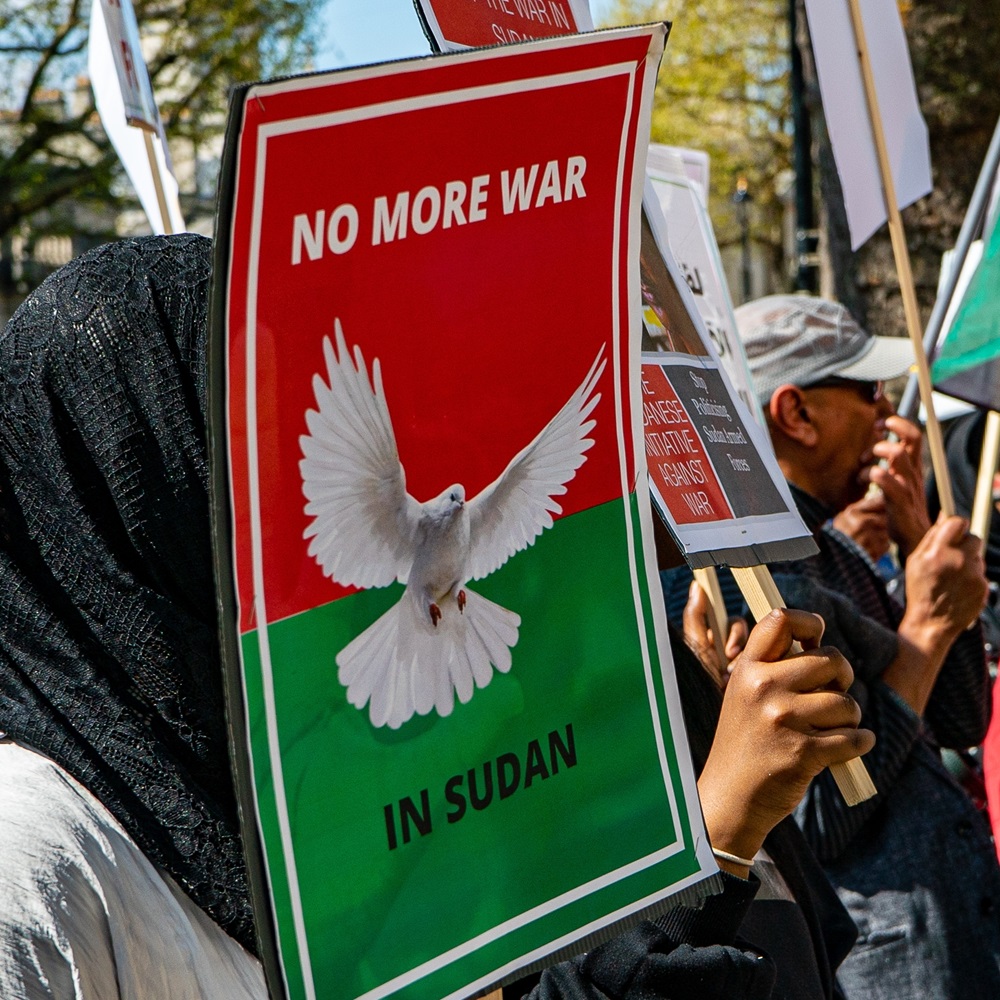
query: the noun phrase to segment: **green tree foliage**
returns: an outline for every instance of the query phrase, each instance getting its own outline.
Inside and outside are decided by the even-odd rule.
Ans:
[[[781,251],[781,208],[776,191],[791,165],[788,14],[788,0],[760,0],[751,4],[727,0],[662,0],[653,3],[634,0],[616,0],[607,23],[630,24],[666,20],[673,24],[660,72],[653,113],[652,140],[707,151],[711,156],[711,211],[722,246],[739,238],[730,204],[740,177],[745,178],[754,205],[751,234],[755,241],[770,248],[777,261]]]
[[[0,0],[0,193],[0,239],[66,199],[105,206],[116,203],[114,181],[121,169],[96,116],[92,92],[78,80],[85,73],[90,10],[89,0]],[[223,127],[228,90],[232,85],[301,68],[312,47],[310,28],[318,0],[134,0],[140,33],[153,55],[147,63],[168,137],[182,137],[196,144],[218,135]]]

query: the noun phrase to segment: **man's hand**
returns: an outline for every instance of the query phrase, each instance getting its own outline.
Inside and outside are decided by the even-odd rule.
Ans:
[[[683,633],[686,644],[690,647],[723,689],[729,681],[731,663],[747,644],[748,628],[745,620],[738,617],[730,617],[727,624],[728,632],[724,648],[724,662],[719,658],[709,615],[710,606],[709,597],[697,581],[692,581],[683,615]]]
[[[888,551],[891,542],[887,506],[884,495],[880,493],[868,496],[848,506],[833,518],[834,527],[862,547],[872,560],[877,563]]]
[[[926,502],[921,454],[922,434],[916,425],[896,415],[892,415],[885,419],[885,429],[898,437],[897,441],[882,440],[874,445],[871,455],[873,462],[885,462],[884,468],[879,464],[871,465],[862,472],[861,480],[873,483],[881,489],[885,501],[889,535],[899,548],[900,561],[905,562],[918,545],[931,525]]]
[[[934,634],[946,646],[975,621],[985,604],[988,592],[979,540],[969,534],[969,520],[957,516],[946,518],[942,514],[913,552],[906,576],[906,611],[903,622]]]
[[[955,638],[975,621],[986,602],[988,591],[979,541],[968,532],[968,520],[959,517],[946,518],[942,515],[928,531],[908,560],[906,574],[906,608],[898,633],[901,643],[900,652],[882,676],[918,714],[922,714],[947,652]]]
[[[743,653],[734,661],[712,748],[697,786],[712,847],[752,859],[769,831],[798,805],[812,779],[823,769],[866,753],[876,742],[872,732],[857,728],[861,717],[860,706],[847,694],[854,672],[840,652],[831,647],[818,648],[824,625],[821,618],[804,611],[774,610],[753,629]],[[800,642],[804,651],[786,658],[794,638]]]

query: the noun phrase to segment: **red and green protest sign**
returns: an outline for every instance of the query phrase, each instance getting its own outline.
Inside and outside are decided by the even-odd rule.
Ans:
[[[585,944],[712,871],[681,728],[652,548],[642,442],[638,342],[638,215],[651,96],[665,31],[658,25],[256,85],[240,94],[231,113],[221,223],[220,284],[216,291],[216,472],[220,554],[235,582],[231,624],[239,704],[245,706],[252,785],[284,989],[288,998],[462,997]]]
[[[642,391],[646,457],[653,503],[690,566],[697,569],[712,565],[755,566],[768,562],[807,557],[815,552],[815,543],[800,516],[764,431],[739,397],[713,343],[694,296],[668,246],[664,220],[651,186],[643,206],[639,255],[640,262],[643,338]]]
[[[589,8],[589,0],[414,0],[426,33],[437,51],[447,51],[548,38],[590,30],[594,27]]]

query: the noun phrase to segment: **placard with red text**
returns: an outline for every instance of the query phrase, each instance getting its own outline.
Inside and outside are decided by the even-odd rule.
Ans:
[[[640,283],[642,307],[642,386],[646,457],[653,503],[692,568],[714,565],[750,566],[811,555],[816,547],[796,508],[763,429],[755,421],[734,388],[712,342],[707,327],[665,239],[665,224],[651,184],[643,203],[640,248]]]
[[[462,49],[540,39],[593,30],[594,26],[589,7],[589,0],[414,0],[428,36],[439,51],[457,51]]]

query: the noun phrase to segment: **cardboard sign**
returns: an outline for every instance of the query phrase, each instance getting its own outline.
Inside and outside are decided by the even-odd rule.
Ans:
[[[704,157],[704,177],[708,175],[707,156],[698,152],[651,145],[647,170],[664,218],[671,252],[690,290],[713,346],[729,377],[744,403],[760,424],[764,427],[764,419],[755,395],[744,349],[739,336],[719,250],[704,201],[706,190],[699,190],[700,182],[691,180],[695,168]]]
[[[155,133],[161,130],[158,113],[145,62],[142,54],[137,22],[131,0],[100,0],[114,64],[117,74],[128,124]]]
[[[857,39],[852,25],[848,0],[805,0],[811,45],[815,60],[824,114],[843,191],[852,249],[856,250],[888,219],[875,140],[866,99]],[[890,162],[898,209],[903,209],[933,189],[928,132],[920,107],[904,29],[897,0],[866,0],[861,6],[861,15]]]
[[[644,201],[640,258],[643,328],[642,383],[646,457],[654,506],[671,531],[689,565],[695,569],[711,565],[750,566],[811,555],[817,550],[811,535],[801,519],[765,434],[736,393],[708,333],[690,290],[665,242],[665,224],[651,186]]]
[[[548,38],[594,29],[588,0],[414,0],[428,39],[437,51],[456,51],[469,48]]]
[[[683,736],[659,590],[643,466],[637,310],[638,215],[651,97],[665,30],[656,25],[254,85],[239,95],[230,116],[223,190],[214,334],[217,546],[234,584],[230,643],[236,703],[246,707],[252,782],[285,993],[290,998],[459,997],[581,949],[713,871]]]

